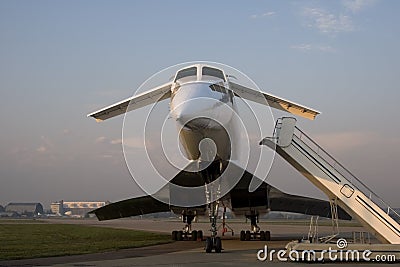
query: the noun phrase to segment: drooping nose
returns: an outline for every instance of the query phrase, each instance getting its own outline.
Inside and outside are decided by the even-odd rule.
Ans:
[[[202,128],[218,127],[216,125],[223,126],[230,122],[232,115],[232,102],[228,101],[224,92],[217,92],[210,89],[210,84],[202,82],[204,83],[191,83],[182,85],[176,93],[175,93],[171,102],[171,112],[174,119],[181,125],[189,125]]]

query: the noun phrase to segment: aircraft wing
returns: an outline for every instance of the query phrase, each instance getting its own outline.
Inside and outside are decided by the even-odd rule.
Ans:
[[[323,217],[332,218],[330,204],[328,201],[317,199],[301,196],[292,195],[285,193],[281,191],[276,188],[272,187],[269,194],[270,207],[271,211],[278,211],[291,212],[309,215],[317,215]],[[344,220],[351,220],[352,218],[349,214],[340,207],[338,207],[338,218]]]
[[[109,220],[128,217],[147,214],[152,213],[161,212],[165,212],[170,211],[169,205],[158,200],[150,196],[144,196],[142,197],[134,198],[121,201],[109,204],[103,207],[97,209],[89,213],[95,214],[100,221],[105,220]]]
[[[170,91],[172,83],[170,82],[152,89],[143,93],[134,96],[99,110],[89,114],[86,116],[95,118],[98,121],[102,121],[125,113],[126,112],[140,108],[153,103],[161,101],[170,97],[172,92]]]
[[[289,212],[310,215],[317,215],[323,217],[331,217],[330,203],[328,201],[307,197],[287,194],[267,183],[262,180],[258,188],[252,192],[249,192],[249,190],[252,179],[261,179],[244,170],[243,176],[230,193],[230,198],[232,211],[237,214],[241,211],[246,211],[250,208],[253,208],[261,210],[265,210]],[[338,205],[338,219],[351,220],[352,217]],[[239,166],[236,166],[239,172]]]
[[[262,92],[231,82],[229,82],[230,88],[235,94],[244,99],[250,100],[260,104],[268,105],[273,108],[284,111],[306,118],[313,120],[320,112],[311,108],[295,103],[273,95]]]
[[[291,212],[309,215],[317,215],[323,217],[331,217],[330,203],[327,201],[307,197],[292,195],[285,193],[265,182],[261,182],[260,186],[252,192],[249,192],[249,186],[252,179],[260,179],[245,170],[240,180],[224,198],[230,198],[230,207],[234,213],[238,215],[251,209]],[[143,196],[141,197],[133,198],[109,204],[95,210],[89,213],[95,214],[99,220],[108,220],[160,212],[172,211],[177,214],[188,207],[179,207],[167,204],[150,196]],[[191,187],[202,186],[204,182],[199,173],[182,170],[169,182],[180,186]],[[193,197],[190,193],[182,193],[182,191],[168,191],[168,184],[158,192],[163,192],[166,188],[169,195],[175,200],[180,198],[181,202],[188,198]],[[351,216],[339,206],[338,209],[338,219],[351,220]],[[199,214],[205,214],[206,205],[191,208]],[[241,172],[241,167],[234,165],[234,171]]]
[[[129,199],[109,204],[105,206],[92,211],[90,213],[95,215],[100,221],[105,220],[109,220],[153,213],[172,211],[178,214],[187,207],[179,207],[167,204],[149,195]],[[195,187],[203,185],[204,183],[199,173],[190,171],[182,170],[169,182],[176,185],[188,187]],[[173,201],[185,202],[185,199],[196,197],[189,192],[185,191],[170,191],[169,185],[167,184],[156,193],[154,195],[162,196],[167,202],[169,197]],[[205,206],[191,207],[199,214],[204,214]],[[196,162],[192,162],[185,168],[192,169],[192,165],[196,165]],[[205,193],[200,196],[196,196],[201,198],[201,201],[205,201]]]

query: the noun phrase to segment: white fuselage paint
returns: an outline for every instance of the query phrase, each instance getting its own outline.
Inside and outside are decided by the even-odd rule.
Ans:
[[[181,142],[185,150],[188,159],[193,160],[202,159],[199,149],[200,142],[206,138],[213,140],[217,149],[216,154],[217,159],[224,160],[229,160],[231,156],[231,140],[226,132],[233,128],[233,122],[232,118],[235,111],[234,101],[232,92],[226,89],[230,87],[225,81],[207,81],[195,80],[180,84],[176,84],[172,88],[172,96],[170,106],[172,117],[176,120]]]

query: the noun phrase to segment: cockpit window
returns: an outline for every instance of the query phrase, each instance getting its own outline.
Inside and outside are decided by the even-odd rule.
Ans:
[[[221,79],[225,81],[225,78],[223,72],[221,70],[209,67],[203,67],[202,70],[202,76],[210,76],[215,77]]]
[[[190,68],[184,69],[178,72],[176,76],[175,82],[180,79],[193,76],[194,76],[196,80],[197,76],[197,67],[192,67]]]

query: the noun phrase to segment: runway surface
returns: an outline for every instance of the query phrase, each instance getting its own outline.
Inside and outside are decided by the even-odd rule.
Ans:
[[[121,250],[117,251],[84,255],[9,261],[0,262],[0,266],[122,266],[205,266],[260,266],[264,265],[283,266],[291,265],[296,266],[309,266],[309,264],[290,262],[281,262],[277,260],[275,255],[273,262],[268,261],[259,261],[256,253],[267,245],[269,251],[282,249],[290,241],[307,236],[308,230],[308,224],[304,222],[296,225],[259,223],[260,227],[271,231],[272,241],[250,241],[244,242],[237,239],[241,229],[248,229],[248,224],[241,222],[235,222],[230,224],[236,235],[232,237],[228,232],[223,238],[223,253],[204,253],[204,242],[196,241],[182,241],[161,245]],[[92,219],[82,220],[54,219],[56,220],[45,220],[50,223],[62,223],[91,225],[95,226],[142,230],[169,233],[173,230],[179,230],[183,226],[181,222],[168,220],[151,220],[147,219],[139,220],[126,219],[101,222]],[[210,224],[205,221],[192,224],[196,230],[202,230],[206,235]],[[352,231],[363,231],[362,227],[342,227],[341,231],[349,236]],[[320,237],[331,232],[331,227],[324,226],[319,226]],[[345,266],[362,266],[364,263],[346,263]],[[324,266],[337,265],[334,263],[325,263]],[[379,263],[372,266],[380,266]]]

